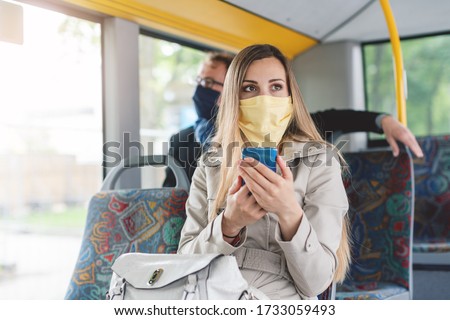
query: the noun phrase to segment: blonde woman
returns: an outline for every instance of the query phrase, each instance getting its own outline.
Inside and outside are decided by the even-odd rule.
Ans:
[[[271,299],[313,299],[327,288],[332,281],[342,281],[349,265],[349,246],[347,238],[346,213],[349,205],[341,176],[341,160],[323,140],[317,131],[301,97],[300,92],[288,61],[278,49],[270,45],[253,45],[242,50],[234,59],[226,76],[220,102],[215,136],[216,150],[202,157],[194,174],[189,197],[186,205],[187,219],[182,231],[178,253],[218,253],[235,255],[244,278]],[[253,158],[242,159],[242,149],[250,144],[258,146],[271,145],[276,146],[279,154],[276,159],[279,173],[274,172]]]

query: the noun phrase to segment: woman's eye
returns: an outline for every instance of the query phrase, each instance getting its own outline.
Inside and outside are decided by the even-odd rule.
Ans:
[[[251,85],[249,85],[244,87],[243,86],[243,91],[246,92],[251,92],[256,91],[256,90],[255,86]]]
[[[279,84],[273,84],[272,86],[272,90],[274,91],[278,91],[282,90],[283,86]]]

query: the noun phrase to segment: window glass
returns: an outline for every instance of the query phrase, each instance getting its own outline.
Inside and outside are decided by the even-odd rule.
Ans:
[[[146,154],[167,154],[170,136],[182,129],[193,125],[197,117],[192,100],[195,87],[195,80],[199,67],[205,56],[205,52],[172,42],[141,35],[139,41],[140,105],[140,130],[141,140]],[[142,187],[161,187],[165,176],[164,168],[146,168],[141,171]]]
[[[24,43],[20,45],[0,41],[0,133],[3,138],[0,149],[0,299],[63,299],[78,254],[87,211],[87,203],[92,195],[99,190],[102,179],[102,127],[101,32],[100,24],[19,3],[23,7],[24,21]]]
[[[407,73],[408,95],[406,102],[407,110],[407,125],[416,136],[450,134],[450,35],[439,35],[401,41],[405,69]],[[365,62],[366,96],[368,110],[373,111],[387,112],[396,115],[395,89],[392,52],[390,43],[365,44],[363,50]]]

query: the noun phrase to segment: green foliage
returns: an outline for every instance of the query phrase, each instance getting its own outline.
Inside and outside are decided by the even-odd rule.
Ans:
[[[82,227],[84,226],[87,214],[87,208],[81,207],[77,207],[73,208],[69,208],[63,211],[59,212],[36,212],[30,215],[25,219],[24,223],[31,225],[38,225],[50,227]]]
[[[140,72],[141,128],[164,129],[171,125],[171,121],[179,114],[181,109],[188,106],[192,108],[191,99],[193,92],[193,88],[192,84],[198,71],[199,66],[205,55],[203,52],[174,43],[145,36],[141,36],[139,40],[140,46]]]
[[[24,216],[18,217],[0,217],[0,221],[4,220],[5,222],[18,223],[22,226],[33,228],[38,228],[42,227],[49,228],[72,228],[80,230],[84,227],[86,220],[87,212],[87,208],[80,206],[75,207],[71,207],[56,211],[54,210],[35,210]]]
[[[407,73],[408,97],[406,102],[408,126],[416,136],[447,134],[450,132],[450,35],[440,35],[402,41],[402,46],[404,66]],[[364,46],[367,104],[368,110],[385,112],[396,114],[395,88],[392,53],[390,42],[381,44],[371,44]]]

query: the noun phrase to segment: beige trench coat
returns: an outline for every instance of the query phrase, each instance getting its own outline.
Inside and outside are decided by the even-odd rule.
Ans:
[[[283,241],[276,214],[269,213],[263,218],[245,228],[241,242],[235,248],[223,240],[221,227],[222,215],[218,215],[212,222],[208,222],[208,217],[218,190],[220,170],[218,166],[205,165],[204,159],[200,159],[199,164],[194,174],[189,197],[186,204],[187,219],[182,230],[178,253],[221,253],[227,255],[236,255],[242,274],[249,284],[265,293],[270,299],[313,299],[327,288],[332,281],[337,263],[336,253],[341,239],[343,218],[348,209],[348,202],[341,175],[341,167],[338,157],[333,155],[331,148],[315,143],[303,143],[293,142],[290,148],[285,148],[282,157],[290,166],[293,173],[296,196],[304,211],[304,215],[297,231],[291,241]]]

